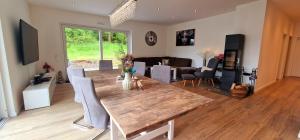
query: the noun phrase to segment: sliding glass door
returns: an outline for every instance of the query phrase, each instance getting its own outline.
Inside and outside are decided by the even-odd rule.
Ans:
[[[99,36],[99,32],[96,30],[81,28],[74,28],[66,27],[68,28],[64,28],[65,38],[66,48],[68,63],[71,65],[77,65],[81,66],[87,70],[97,70],[99,66],[100,54]]]
[[[104,31],[106,32],[102,32],[102,45],[103,51],[102,49],[103,58],[101,59],[106,60],[113,60],[113,65],[114,69],[117,69],[121,63],[120,58],[126,54],[127,54],[128,50],[127,36],[126,35],[124,32],[114,32]]]
[[[113,69],[117,69],[121,63],[120,58],[128,52],[127,34],[125,32],[105,31],[94,29],[75,27],[64,27],[65,41],[66,51],[68,63],[70,65],[77,65],[81,66],[86,70],[99,70],[99,60],[113,60]]]

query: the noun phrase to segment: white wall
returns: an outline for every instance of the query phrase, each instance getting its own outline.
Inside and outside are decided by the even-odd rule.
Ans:
[[[181,57],[185,58],[189,58],[193,59],[193,66],[198,67],[202,66],[202,57],[198,54],[202,48],[211,48],[214,50],[219,50],[222,52],[224,51],[225,41],[225,36],[228,34],[232,34],[234,30],[234,12],[232,12],[223,14],[211,17],[183,23],[171,26],[168,27],[167,32],[167,41],[166,54],[169,56]],[[196,29],[195,38],[195,46],[188,46],[180,47],[176,46],[176,31],[184,30],[187,29]]]
[[[257,83],[256,85],[258,90],[262,89],[272,84],[277,80],[281,65],[280,64],[281,58],[283,54],[284,56],[283,52],[286,52],[283,43],[284,45],[284,35],[288,35],[288,36],[292,35],[293,29],[293,23],[291,19],[275,4],[271,1],[269,1],[267,6],[267,10],[265,18],[265,22],[263,32],[262,45],[261,49],[259,67]]]
[[[267,2],[267,0],[260,0],[258,1],[238,6],[235,11],[236,15],[235,20],[236,18],[235,25],[236,23],[235,33],[244,34],[246,35],[245,46],[244,51],[243,64],[246,70],[250,71],[250,73],[252,68],[258,68],[259,59],[261,47],[263,30],[264,26],[265,17]]]
[[[108,18],[87,14],[66,11],[36,6],[31,5],[30,10],[32,22],[35,27],[39,30],[39,40],[40,56],[40,60],[37,66],[39,71],[43,71],[41,68],[44,62],[48,62],[49,64],[53,66],[56,71],[60,70],[64,72],[65,69],[64,60],[65,59],[63,39],[61,27],[61,23],[66,23],[86,26],[100,28],[109,29],[109,22]],[[135,57],[146,56],[164,56],[165,54],[164,50],[165,44],[165,27],[163,26],[131,21],[122,25],[115,29],[131,32],[132,36],[132,52]],[[147,46],[145,42],[145,33],[152,30],[157,33],[158,37],[158,42],[155,46],[151,47]],[[104,25],[96,24],[100,22],[106,24]]]
[[[237,6],[236,10],[232,12],[219,15],[203,19],[181,23],[176,25],[171,26],[167,28],[167,44],[166,51],[167,55],[179,57],[188,57],[193,59],[193,66],[198,67],[202,66],[202,58],[198,54],[201,49],[206,48],[210,48],[223,52],[225,45],[225,36],[228,34],[246,34],[245,50],[243,63],[246,68],[250,69],[258,67],[259,54],[260,50],[261,40],[264,21],[265,12],[266,8],[266,0],[260,0],[254,2],[242,5]],[[187,29],[196,29],[195,43],[195,47],[176,47],[176,31],[184,30]]]
[[[23,105],[22,90],[28,85],[30,80],[35,72],[35,64],[32,64],[25,66],[22,65],[19,53],[19,20],[22,19],[30,23],[28,6],[25,0],[0,0],[0,18],[2,23],[3,37],[3,41],[0,49],[1,57],[0,62],[2,66],[2,76],[4,83],[4,89],[7,105],[9,116],[16,116],[20,111]]]

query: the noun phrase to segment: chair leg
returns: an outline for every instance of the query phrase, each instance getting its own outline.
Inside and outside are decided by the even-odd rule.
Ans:
[[[73,125],[78,127],[87,129],[91,129],[94,127],[87,125],[77,123],[84,118],[83,114],[82,116],[78,118],[74,121],[73,120]]]
[[[185,88],[186,84],[186,80],[184,80],[184,84],[183,84]]]
[[[200,77],[198,84],[198,88],[200,86],[202,79]]]
[[[214,87],[215,86],[214,81],[213,79],[209,79],[211,80],[212,87]]]
[[[192,84],[194,88],[195,87],[194,80],[192,80]]]

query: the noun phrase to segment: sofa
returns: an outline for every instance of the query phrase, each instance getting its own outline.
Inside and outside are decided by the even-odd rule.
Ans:
[[[162,60],[169,60],[169,66],[174,67],[177,69],[177,78],[181,78],[181,74],[192,74],[195,72],[196,68],[191,67],[192,63],[192,59],[187,58],[183,58],[173,57],[166,56],[164,57],[142,57],[134,58],[134,61],[139,62],[145,62],[146,64],[146,69],[145,76],[150,77],[151,75],[150,70],[151,72],[151,67],[155,66],[153,65],[158,65],[164,61]]]

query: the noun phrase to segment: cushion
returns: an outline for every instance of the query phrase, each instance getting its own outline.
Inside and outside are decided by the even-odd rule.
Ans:
[[[197,77],[204,77],[204,73],[202,72],[196,72],[193,74]]]
[[[183,80],[194,80],[196,77],[192,74],[183,74],[181,75]]]
[[[202,67],[201,70],[201,72],[208,71],[212,71],[214,69],[206,67]]]

